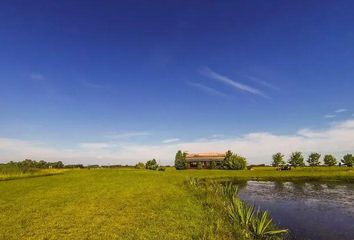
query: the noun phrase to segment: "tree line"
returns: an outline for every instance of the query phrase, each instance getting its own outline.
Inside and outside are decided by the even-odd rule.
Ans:
[[[157,162],[156,159],[151,159],[153,160],[148,160],[145,164],[142,162],[140,162],[137,164],[135,166],[136,169],[145,169],[152,170],[165,171],[165,167],[160,166]]]
[[[209,168],[212,169],[222,169],[237,170],[241,170],[246,169],[247,165],[247,159],[244,157],[237,154],[235,154],[230,150],[228,150],[225,155],[225,157],[221,163],[218,163],[214,161],[211,161]],[[190,168],[186,160],[187,153],[180,150],[176,153],[175,160],[175,168],[178,170],[182,170]],[[202,168],[201,162],[197,162],[197,168],[200,169]]]
[[[336,157],[330,154],[326,154],[323,158],[323,164],[326,166],[344,165],[350,167],[354,166],[354,157],[352,154],[348,154],[344,155],[342,159],[339,161],[337,161]],[[302,153],[297,151],[298,152],[295,152],[291,153],[290,157],[287,162],[290,165],[294,167],[298,167],[305,166],[305,159]],[[321,154],[314,152],[310,154],[309,155],[306,161],[307,161],[308,165],[312,167],[319,166],[321,165]],[[285,166],[286,164],[284,157],[285,157],[282,153],[278,152],[272,156],[273,162],[272,161],[272,166],[276,167]]]
[[[5,174],[13,174],[26,173],[41,169],[56,168],[64,168],[64,164],[60,161],[56,162],[47,162],[43,160],[39,160],[39,161],[28,159],[24,159],[26,160],[15,162],[16,161],[11,161],[7,163],[0,164],[0,173]]]

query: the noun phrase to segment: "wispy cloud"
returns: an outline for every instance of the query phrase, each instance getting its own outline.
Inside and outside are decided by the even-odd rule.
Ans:
[[[103,143],[100,142],[96,143],[81,143],[78,145],[82,148],[89,149],[102,149],[112,147],[112,144],[108,143]]]
[[[231,86],[236,89],[256,95],[268,98],[269,97],[260,90],[252,87],[233,80],[226,76],[221,75],[215,72],[208,68],[204,68],[199,72],[203,75],[209,78],[213,79]]]
[[[273,90],[280,90],[280,88],[272,84],[257,77],[252,76],[248,75],[244,75],[244,77],[250,80],[263,86]]]
[[[132,131],[130,132],[126,132],[122,133],[112,134],[105,135],[106,138],[119,139],[123,139],[137,137],[147,136],[152,135],[152,133],[147,131]]]
[[[330,118],[334,118],[337,116],[333,114],[327,114],[323,116],[325,117],[323,118],[328,118],[326,119]]]
[[[338,113],[347,112],[347,109],[343,108],[339,109],[338,109],[334,112]]]
[[[215,96],[226,97],[228,96],[226,94],[215,89],[201,84],[200,83],[188,82],[187,83],[187,84],[202,91]]]
[[[91,82],[84,80],[82,81],[81,82],[82,86],[86,87],[87,88],[91,88],[102,89],[107,87],[101,84]]]
[[[44,80],[45,79],[44,75],[37,73],[33,73],[29,75],[30,78],[34,80]]]
[[[169,139],[166,139],[161,142],[165,143],[173,143],[178,142],[181,140],[178,138],[173,138]]]

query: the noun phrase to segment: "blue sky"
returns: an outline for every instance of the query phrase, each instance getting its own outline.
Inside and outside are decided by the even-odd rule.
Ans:
[[[336,129],[343,124],[350,127],[354,112],[353,106],[354,98],[354,5],[353,1],[191,1],[184,3],[177,1],[125,1],[60,1],[56,2],[40,1],[0,1],[0,144],[0,161],[14,160],[26,157],[55,159],[62,158],[67,162],[132,162],[137,159],[129,157],[135,154],[141,158],[161,157],[161,161],[170,162],[177,147],[182,147],[186,150],[202,151],[209,150],[192,144],[196,142],[212,141],[217,143],[209,146],[210,151],[243,147],[226,141],[244,138],[252,133],[267,133],[277,136],[297,136],[302,129],[326,132]],[[333,152],[352,151],[354,146],[344,144]],[[23,144],[23,151],[15,150],[19,143]],[[134,152],[132,148],[150,150]],[[129,149],[129,155],[121,149]],[[254,156],[246,151],[245,156]]]

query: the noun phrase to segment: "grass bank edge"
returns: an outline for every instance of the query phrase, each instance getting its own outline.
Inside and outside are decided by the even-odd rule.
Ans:
[[[69,170],[61,169],[42,169],[44,170],[40,170],[26,173],[12,174],[0,174],[0,181],[4,181],[17,180],[31,178],[41,177],[50,176],[61,174],[62,174],[66,171],[68,171]]]

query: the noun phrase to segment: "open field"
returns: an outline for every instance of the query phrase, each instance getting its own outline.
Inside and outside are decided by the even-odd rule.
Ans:
[[[0,181],[0,239],[200,239],[208,223],[207,213],[205,212],[201,203],[191,191],[185,186],[184,181],[192,177],[236,177],[240,179],[285,180],[330,180],[353,181],[354,177],[354,172],[352,168],[306,168],[289,171],[278,172],[271,168],[261,168],[251,171],[195,170],[177,171],[171,168],[164,172],[144,170],[124,169],[70,170],[57,175],[43,177],[19,179],[8,181]]]

